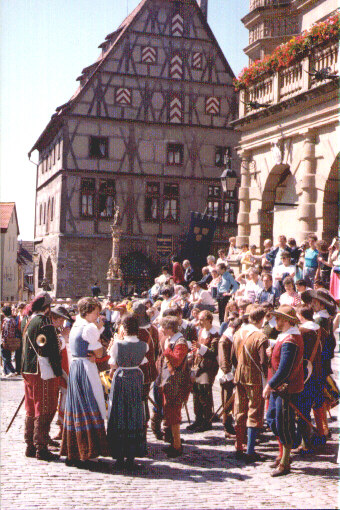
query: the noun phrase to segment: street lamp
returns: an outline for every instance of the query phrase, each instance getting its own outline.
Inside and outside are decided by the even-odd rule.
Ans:
[[[228,155],[227,157],[226,155],[225,160],[226,167],[221,176],[221,180],[222,188],[224,193],[233,192],[235,191],[237,180],[237,175],[235,171],[231,169],[231,159]]]

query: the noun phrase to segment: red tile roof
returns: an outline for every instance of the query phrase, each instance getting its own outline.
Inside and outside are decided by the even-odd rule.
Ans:
[[[13,211],[14,210],[16,218],[17,226],[18,224],[15,205],[14,201],[9,203],[0,203],[0,220],[1,232],[4,233],[7,231],[9,224]],[[18,228],[18,234],[19,232],[19,226]]]

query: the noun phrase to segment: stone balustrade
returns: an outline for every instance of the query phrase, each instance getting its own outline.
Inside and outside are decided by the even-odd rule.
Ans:
[[[250,11],[260,7],[268,7],[284,5],[288,3],[287,0],[250,0]]]
[[[247,116],[259,110],[252,109],[248,103],[251,102],[257,102],[261,104],[268,103],[273,105],[307,91],[321,86],[329,80],[318,81],[314,80],[308,72],[318,71],[322,69],[329,68],[331,74],[338,74],[338,44],[333,42],[332,44],[316,48],[306,57],[300,61],[271,75],[265,75],[262,80],[240,92],[240,103],[239,114],[240,118]]]

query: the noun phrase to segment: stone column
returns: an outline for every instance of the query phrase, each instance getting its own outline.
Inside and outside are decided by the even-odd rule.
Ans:
[[[297,225],[298,237],[299,242],[303,241],[311,233],[316,233],[316,220],[315,216],[316,212],[315,206],[317,198],[316,181],[316,166],[317,162],[315,156],[315,143],[316,145],[315,134],[311,131],[307,131],[305,134],[304,146],[303,150],[302,159],[303,176],[299,184],[302,191],[299,198],[298,215],[299,224]]]
[[[237,245],[238,247],[245,243],[249,243],[250,229],[249,220],[250,206],[249,187],[250,189],[251,178],[249,170],[249,164],[251,156],[248,151],[241,151],[239,154],[241,158],[241,185],[239,189],[239,211],[237,219],[238,226]]]
[[[123,230],[115,225],[111,225],[112,235],[112,254],[111,258],[109,262],[109,266],[107,274],[108,288],[108,292],[107,297],[110,299],[117,300],[121,299],[120,288],[122,281],[122,274],[120,268],[120,240]]]

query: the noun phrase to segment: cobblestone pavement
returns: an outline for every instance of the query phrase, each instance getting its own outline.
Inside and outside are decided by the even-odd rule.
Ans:
[[[277,454],[276,444],[270,432],[263,433],[263,440],[256,450],[268,456],[268,461],[249,466],[233,458],[234,446],[231,441],[225,442],[221,423],[214,423],[213,430],[205,433],[191,433],[184,430],[188,423],[183,412],[182,437],[185,441],[183,457],[169,461],[162,449],[163,443],[154,439],[152,432],[148,433],[148,458],[139,460],[140,468],[134,475],[112,472],[112,460],[93,461],[93,467],[88,471],[66,466],[62,460],[52,463],[25,458],[23,437],[24,411],[22,407],[9,432],[5,435],[5,430],[23,394],[23,383],[20,377],[1,381],[1,510],[38,509],[225,509],[240,508],[244,509],[265,508],[338,508],[338,433],[337,408],[332,410],[333,419],[330,424],[333,435],[324,448],[309,456],[304,457],[294,456],[291,474],[280,478],[271,478],[269,463]],[[221,402],[216,384],[214,390],[216,407]],[[193,418],[192,399],[189,403],[189,415]],[[338,373],[339,357],[335,361]],[[57,432],[54,424],[52,433]]]

